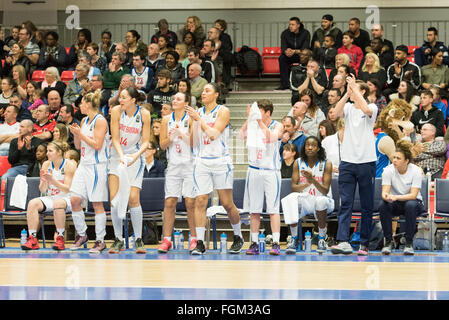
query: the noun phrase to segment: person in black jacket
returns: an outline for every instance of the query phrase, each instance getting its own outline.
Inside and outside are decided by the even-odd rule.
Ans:
[[[222,80],[225,85],[230,89],[231,77],[231,68],[233,61],[233,56],[232,52],[233,48],[231,37],[225,32],[227,28],[227,24],[225,20],[219,19],[215,21],[215,28],[220,31],[219,39],[221,43],[219,50],[219,55],[223,60],[223,69]]]
[[[47,69],[49,67],[56,67],[61,74],[66,65],[67,61],[67,55],[66,51],[64,47],[58,44],[59,37],[57,33],[53,31],[48,31],[45,37],[45,46],[41,49],[38,62],[38,69],[43,70]]]
[[[281,80],[280,86],[277,90],[284,90],[289,88],[288,77],[289,79],[289,65],[293,63],[297,63],[301,61],[299,55],[304,49],[309,49],[310,39],[310,32],[304,28],[304,25],[300,21],[298,17],[291,17],[289,23],[289,28],[283,31],[281,35],[281,49],[282,53],[279,59],[280,76]]]
[[[365,54],[366,50],[366,49],[370,44],[370,36],[368,32],[366,30],[360,29],[360,20],[357,18],[353,18],[349,20],[349,31],[351,31],[354,35],[354,39],[353,44],[356,45],[362,49],[363,54]]]
[[[432,91],[428,90],[423,90],[421,93],[421,108],[416,110],[412,115],[411,120],[415,127],[416,132],[419,134],[423,125],[429,123],[435,126],[436,130],[435,137],[444,136],[444,116],[441,110],[436,107],[432,105],[433,99],[433,95]]]
[[[164,164],[160,160],[155,157],[156,150],[157,148],[155,143],[151,141],[148,148],[145,152],[145,159],[144,178],[159,177],[164,177],[165,175],[165,168]]]

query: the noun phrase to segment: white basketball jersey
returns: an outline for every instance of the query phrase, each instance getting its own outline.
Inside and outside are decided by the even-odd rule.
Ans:
[[[122,149],[124,155],[136,153],[140,149],[142,141],[142,135],[143,121],[142,116],[141,107],[138,106],[136,111],[133,116],[129,117],[125,110],[121,111],[121,114],[119,122],[119,129],[120,145]],[[112,145],[111,152],[111,158],[118,159],[119,157],[117,152]]]
[[[135,68],[132,68],[131,73],[131,74],[135,79],[135,84],[138,85],[145,87],[147,84],[150,71],[151,70],[147,67],[144,67],[144,71],[143,69],[142,73],[138,73]]]
[[[107,163],[109,155],[108,156],[109,140],[109,136],[108,131],[105,136],[105,140],[99,150],[96,150],[83,141],[81,141],[81,155],[80,164],[92,164]],[[103,115],[97,113],[89,124],[89,118],[85,117],[82,124],[81,131],[83,134],[92,139],[94,139],[94,134],[95,124],[98,119],[104,119]]]
[[[197,152],[197,156],[201,158],[208,158],[213,159],[229,157],[229,153],[227,144],[227,140],[229,137],[229,123],[224,130],[218,138],[212,141],[206,133],[202,131],[200,136],[200,140],[198,144]],[[222,105],[218,105],[208,114],[206,114],[205,107],[199,109],[198,112],[200,116],[209,127],[214,127],[216,121],[218,117],[219,110],[221,109]]]
[[[67,162],[64,158],[59,168],[55,168],[53,163],[52,161],[48,169],[48,173],[52,175],[54,179],[60,182],[60,183],[64,183],[65,175],[65,166]],[[49,196],[50,196],[54,199],[58,199],[67,196],[67,193],[61,192],[61,190],[57,187],[51,184],[48,186]]]
[[[307,183],[306,178],[301,174],[301,170],[311,171],[313,176],[318,182],[322,183],[325,169],[326,165],[326,161],[317,161],[315,165],[311,169],[308,165],[306,161],[302,161],[302,159],[298,157],[297,161],[299,173],[299,184]],[[327,195],[323,195],[312,183],[309,187],[304,189],[301,193],[308,193],[314,196],[325,196],[332,197],[331,187],[329,187],[329,191]]]
[[[279,150],[280,148],[281,140],[277,139],[277,140],[271,143],[265,143],[265,151],[264,149],[252,147],[248,148],[248,163],[253,166],[265,169],[276,170],[280,170],[281,166],[281,159]],[[276,134],[276,125],[279,123],[273,119],[268,128],[271,134]],[[264,143],[266,141],[265,136],[263,139]]]
[[[171,144],[168,148],[167,153],[167,159],[170,164],[177,164],[192,161],[193,156],[191,146],[184,141],[180,137],[175,137]],[[189,117],[186,111],[180,121],[176,121],[174,111],[169,117],[167,129],[167,136],[170,129],[178,128],[180,130],[185,134],[189,135]]]

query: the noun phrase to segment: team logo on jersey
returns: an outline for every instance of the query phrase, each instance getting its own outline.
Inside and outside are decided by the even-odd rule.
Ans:
[[[139,123],[140,121],[140,115],[137,115],[136,119],[136,123]]]
[[[217,112],[215,112],[212,114],[212,118],[215,118],[213,119],[217,118]]]
[[[319,171],[321,171],[325,168],[322,167],[324,166],[323,162],[320,162],[319,167]]]
[[[65,171],[63,167],[61,170],[61,174],[64,175],[65,173]]]
[[[184,128],[187,128],[188,126],[188,120],[185,120],[184,123]]]

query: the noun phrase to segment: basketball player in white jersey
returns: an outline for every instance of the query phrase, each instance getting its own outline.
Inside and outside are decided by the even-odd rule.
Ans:
[[[229,135],[229,126],[230,112],[228,108],[223,105],[218,105],[217,100],[219,93],[217,85],[213,83],[205,85],[202,94],[202,101],[204,106],[196,111],[191,107],[187,107],[188,116],[194,120],[193,137],[193,146],[195,149],[194,178],[194,182],[197,192],[197,196],[195,200],[195,218],[197,238],[197,245],[191,253],[193,255],[201,255],[205,253],[204,239],[206,222],[206,212],[209,195],[215,188],[217,190],[220,202],[227,213],[234,232],[234,240],[229,252],[235,254],[240,253],[242,247],[244,243],[241,231],[241,224],[239,212],[234,203],[232,194],[233,182],[233,168],[231,156],[228,151],[227,142]]]
[[[139,94],[135,87],[130,87],[121,91],[119,99],[120,105],[114,107],[111,112],[111,133],[112,141],[111,156],[109,164],[109,183],[110,197],[111,201],[117,196],[128,202],[132,225],[136,240],[135,245],[136,253],[142,254],[146,253],[145,247],[142,238],[142,221],[143,217],[142,210],[140,203],[140,191],[142,187],[142,183],[145,163],[143,154],[149,145],[151,120],[149,112],[136,104]],[[118,253],[124,249],[123,228],[123,220],[118,217],[118,208],[111,205],[111,217],[113,224],[115,236],[115,240],[108,253]],[[127,169],[128,180],[131,187],[129,195],[122,195],[118,194],[120,181],[119,164],[127,164],[126,171]]]
[[[75,173],[70,191],[71,195],[72,216],[77,234],[74,242],[70,249],[77,250],[89,240],[86,233],[87,227],[82,207],[83,200],[91,202],[95,213],[95,224],[96,242],[89,252],[92,253],[99,253],[106,248],[104,241],[106,233],[106,216],[103,203],[108,201],[107,178],[108,151],[109,145],[108,123],[99,110],[100,106],[101,92],[98,90],[84,96],[80,105],[80,111],[87,116],[81,122],[81,127],[76,124],[70,125],[70,130],[74,137],[75,147],[81,151],[80,163]]]
[[[64,230],[66,219],[66,212],[70,212],[71,208],[70,202],[69,191],[76,168],[76,163],[68,160],[64,159],[63,155],[69,148],[68,144],[64,142],[50,142],[47,147],[47,156],[48,160],[43,163],[40,173],[40,179],[39,189],[41,193],[48,193],[48,195],[33,199],[29,202],[27,210],[27,220],[29,235],[26,243],[22,247],[23,250],[35,250],[39,249],[38,242],[36,236],[40,221],[39,217],[39,213],[53,212],[55,225],[58,235],[53,246],[54,250],[65,250]]]
[[[285,222],[286,224],[290,225],[292,240],[288,244],[286,254],[296,254],[298,243],[298,220],[303,217],[309,215],[314,215],[318,222],[319,236],[317,252],[322,253],[326,251],[326,245],[325,241],[326,231],[326,218],[334,209],[334,203],[330,186],[332,181],[332,162],[326,159],[325,151],[317,137],[313,136],[309,136],[306,140],[300,151],[300,156],[294,163],[292,177],[292,193],[285,197],[281,200]]]
[[[161,253],[166,253],[172,246],[171,235],[174,224],[176,206],[179,198],[184,196],[187,212],[187,219],[191,235],[190,252],[195,248],[197,242],[194,216],[195,204],[195,188],[193,178],[193,168],[192,163],[194,159],[191,146],[192,144],[192,121],[187,113],[186,108],[189,104],[190,98],[187,94],[179,92],[172,97],[172,113],[164,117],[161,124],[160,143],[161,149],[166,150],[168,161],[165,177],[165,198],[163,218],[163,241],[157,250]]]
[[[264,99],[256,102],[261,115],[261,119],[255,120],[260,129],[256,128],[248,130],[248,119],[242,127],[239,134],[240,138],[247,138],[250,134],[260,141],[259,144],[248,145],[248,158],[249,166],[246,179],[244,198],[244,210],[249,210],[250,216],[251,246],[245,253],[251,255],[255,255],[259,254],[259,249],[258,240],[260,225],[260,215],[263,210],[264,194],[266,199],[266,213],[270,214],[270,218],[271,228],[273,232],[273,243],[270,252],[271,255],[280,255],[280,210],[279,212],[280,202],[281,174],[280,172],[281,162],[279,150],[283,133],[283,124],[271,119],[273,109],[273,105],[271,101]],[[250,114],[251,107],[248,107],[248,116],[251,117]]]

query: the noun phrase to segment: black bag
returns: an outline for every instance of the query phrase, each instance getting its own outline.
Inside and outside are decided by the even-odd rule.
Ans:
[[[370,236],[370,240],[368,248],[371,251],[377,250],[381,248],[383,245],[383,240],[384,236],[382,228],[380,221],[374,221],[373,219],[373,223]],[[353,234],[351,238],[350,243],[353,248],[357,250],[360,244],[360,223],[357,223]]]
[[[143,226],[142,239],[145,245],[146,244],[158,244],[159,242],[159,234],[156,222],[149,220],[144,220],[143,222]]]
[[[235,58],[236,64],[239,69],[241,74],[245,75],[249,72],[256,72],[260,76],[263,70],[262,58],[258,52],[252,49],[247,46],[242,46],[239,52],[235,52]]]

